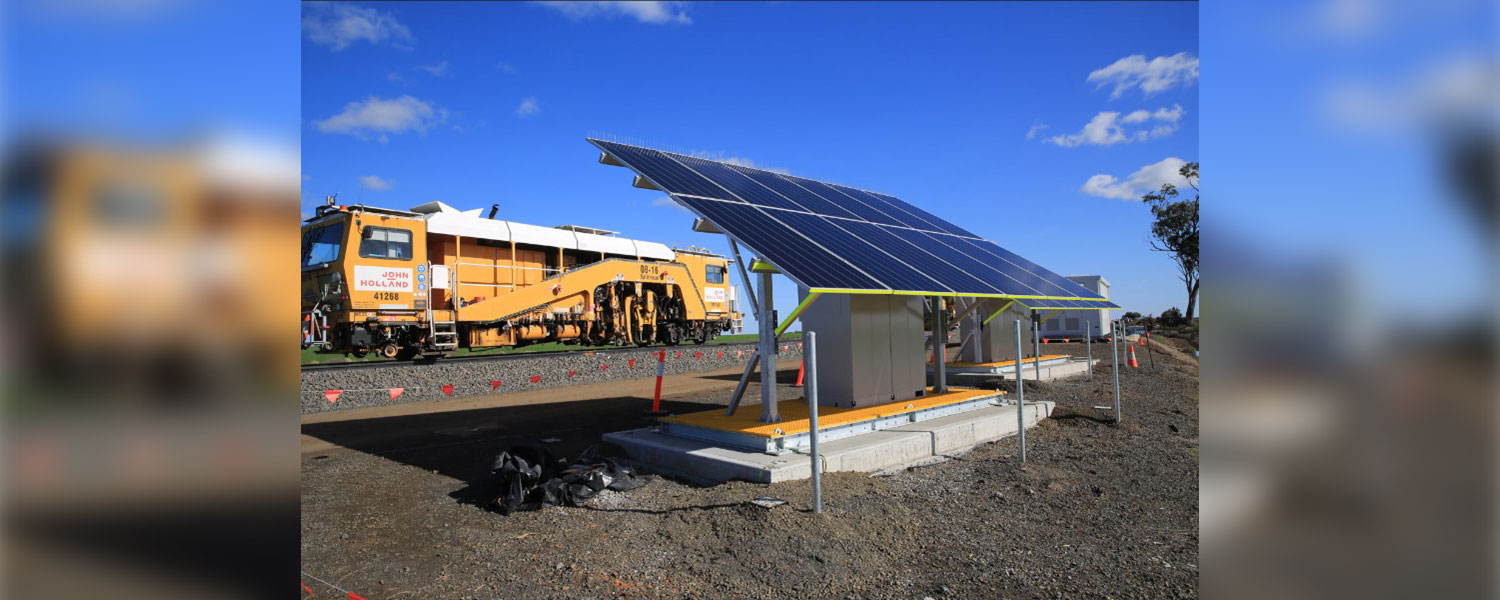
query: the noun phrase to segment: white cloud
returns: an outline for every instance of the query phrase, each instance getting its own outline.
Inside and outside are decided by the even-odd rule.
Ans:
[[[406,81],[404,77],[398,72],[393,71],[388,73],[387,78],[388,81],[396,83],[405,83]]]
[[[430,74],[437,77],[442,77],[446,75],[449,65],[448,61],[445,60],[436,65],[419,65],[417,68]]]
[[[516,116],[521,117],[530,117],[539,114],[541,111],[538,101],[535,97],[528,97],[523,100],[514,111]]]
[[[304,15],[302,21],[303,32],[310,41],[327,46],[334,51],[340,51],[359,41],[366,41],[375,45],[386,44],[402,48],[408,48],[413,39],[409,29],[388,13],[343,3],[304,3]]]
[[[651,206],[656,207],[664,207],[677,209],[685,213],[691,214],[691,212],[665,194],[652,200]]]
[[[1085,125],[1079,133],[1053,136],[1045,140],[1049,143],[1064,147],[1074,147],[1082,145],[1111,145],[1119,143],[1139,142],[1171,135],[1179,128],[1178,124],[1185,111],[1179,104],[1169,108],[1163,107],[1155,111],[1137,110],[1121,116],[1121,112],[1111,111],[1100,112]],[[1141,125],[1154,120],[1156,125],[1148,129],[1144,128],[1127,129],[1127,125]],[[1028,132],[1028,139],[1032,138],[1032,133]]]
[[[1092,176],[1081,186],[1081,191],[1089,195],[1126,200],[1138,200],[1142,194],[1158,190],[1163,183],[1172,183],[1180,187],[1187,187],[1187,183],[1178,171],[1186,162],[1182,158],[1170,157],[1159,162],[1144,166],[1133,173],[1123,181],[1112,175],[1098,174]]]
[[[642,23],[662,24],[671,23],[689,25],[692,21],[682,9],[682,2],[660,1],[547,1],[540,4],[558,11],[568,18],[576,21],[593,18],[616,18],[622,16],[631,17]]]
[[[1483,56],[1459,54],[1421,67],[1401,75],[1389,76],[1383,82],[1347,80],[1330,83],[1321,93],[1321,115],[1328,123],[1355,133],[1372,135],[1403,134],[1433,128],[1477,129],[1494,128],[1500,113],[1496,109],[1495,98],[1500,96],[1500,62]]]
[[[1114,85],[1110,98],[1117,98],[1133,88],[1139,88],[1146,97],[1165,91],[1179,84],[1190,85],[1199,78],[1199,59],[1184,52],[1169,56],[1159,56],[1148,61],[1144,55],[1133,55],[1122,58],[1110,65],[1092,72],[1087,76],[1087,81],[1096,84],[1096,90],[1109,85]]]
[[[495,69],[508,74],[514,74],[518,72],[516,68],[508,63],[502,62],[497,62],[494,66]]]
[[[392,188],[393,182],[374,175],[367,175],[358,177],[361,186],[368,190],[375,191],[386,191]]]
[[[1036,139],[1034,138],[1043,131],[1049,128],[1049,126],[1040,122],[1036,122],[1028,131],[1025,138],[1028,140]]]
[[[408,95],[391,99],[383,99],[372,96],[363,101],[348,102],[342,112],[323,120],[314,123],[320,132],[350,135],[360,139],[376,139],[381,142],[388,141],[388,134],[397,134],[412,131],[423,133],[430,127],[445,120],[447,115],[446,110],[435,108],[428,103]]]

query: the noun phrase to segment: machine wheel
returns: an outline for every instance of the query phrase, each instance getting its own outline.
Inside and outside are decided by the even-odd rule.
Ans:
[[[395,342],[387,342],[378,348],[379,355],[383,358],[390,359],[394,358],[398,355],[400,348]]]
[[[358,346],[352,350],[350,354],[357,359],[361,359],[368,355],[369,349],[364,346]]]
[[[402,347],[394,353],[394,358],[397,360],[406,361],[414,359],[419,354],[419,349],[414,347]]]

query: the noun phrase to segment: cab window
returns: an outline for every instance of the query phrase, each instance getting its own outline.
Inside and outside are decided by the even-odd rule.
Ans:
[[[706,282],[714,284],[723,284],[725,277],[725,267],[717,265],[706,265]]]
[[[302,247],[302,266],[305,267],[333,261],[338,259],[344,236],[344,224],[340,222],[327,225],[304,232]]]
[[[412,247],[411,232],[407,230],[393,229],[374,227],[367,227],[363,229],[360,247],[360,257],[408,260],[412,257]]]

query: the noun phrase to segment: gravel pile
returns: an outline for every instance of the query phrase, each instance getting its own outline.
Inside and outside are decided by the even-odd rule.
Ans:
[[[301,403],[303,413],[367,406],[376,406],[449,397],[444,385],[453,385],[451,396],[457,397],[651,377],[655,376],[660,348],[640,350],[580,352],[483,361],[456,361],[369,368],[326,369],[303,372],[301,378]],[[665,374],[677,374],[743,367],[755,350],[755,343],[688,345],[667,348]],[[781,342],[779,361],[800,359],[802,346],[798,339]],[[324,392],[341,389],[336,402],[330,402]],[[392,400],[390,388],[404,388],[399,396]]]

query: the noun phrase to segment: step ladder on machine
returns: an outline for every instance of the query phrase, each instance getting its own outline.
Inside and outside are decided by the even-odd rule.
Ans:
[[[426,311],[427,321],[429,325],[429,342],[433,350],[445,352],[456,350],[458,346],[458,332],[456,327],[457,313],[457,306],[454,299],[457,291],[454,284],[456,279],[456,269],[449,269],[448,301],[450,308],[449,312],[452,320],[442,321],[436,320],[434,310],[430,301]],[[429,263],[428,273],[433,272]]]

